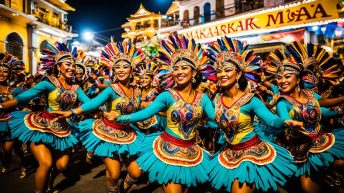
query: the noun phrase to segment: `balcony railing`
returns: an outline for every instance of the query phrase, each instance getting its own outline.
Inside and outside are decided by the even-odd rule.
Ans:
[[[60,18],[59,18],[55,16],[48,16],[49,13],[40,9],[41,8],[36,7],[35,10],[32,10],[32,15],[36,17],[38,20],[39,21],[48,25],[65,31],[70,32],[72,31],[72,27],[69,25],[60,21]]]
[[[262,0],[248,0],[243,3],[233,4],[235,3],[226,5],[220,9],[211,11],[210,13],[196,16],[194,18],[190,18],[170,20],[162,20],[162,27],[169,27],[180,24],[185,28],[201,24],[220,19],[239,14],[262,8],[264,7],[264,4]]]
[[[12,0],[0,0],[0,4],[2,4],[8,7],[12,8],[12,4],[13,6]]]

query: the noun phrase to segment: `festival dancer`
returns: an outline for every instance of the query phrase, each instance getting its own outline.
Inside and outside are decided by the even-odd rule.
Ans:
[[[163,65],[169,66],[170,72],[168,76],[175,84],[175,86],[162,93],[147,107],[143,110],[132,114],[118,116],[116,112],[107,114],[109,119],[115,119],[122,124],[131,122],[132,123],[144,120],[165,110],[167,114],[167,125],[164,132],[160,132],[152,134],[146,136],[142,147],[143,149],[142,153],[136,161],[142,170],[148,173],[150,181],[156,181],[163,186],[164,193],[178,192],[182,192],[183,187],[196,186],[207,181],[208,177],[206,170],[209,163],[210,155],[196,144],[195,137],[198,124],[205,113],[210,120],[214,120],[214,110],[211,102],[207,95],[196,91],[195,90],[200,82],[202,75],[209,78],[215,75],[212,66],[207,64],[208,59],[200,44],[196,44],[193,39],[188,40],[185,36],[171,35],[169,38],[161,42],[162,47],[159,51],[159,57]]]
[[[41,58],[42,68],[48,70],[49,76],[32,88],[17,96],[1,104],[1,112],[5,112],[9,109],[26,102],[35,97],[43,93],[48,95],[48,107],[43,111],[34,112],[24,111],[11,112],[12,117],[9,122],[9,126],[11,130],[13,137],[17,137],[21,141],[25,143],[30,142],[30,148],[39,165],[35,175],[35,192],[38,193],[44,192],[45,190],[50,191],[51,187],[47,187],[49,174],[52,167],[58,170],[51,174],[51,184],[53,183],[53,179],[57,172],[63,171],[67,166],[69,158],[68,151],[78,142],[72,131],[72,127],[64,120],[56,120],[56,116],[48,112],[51,110],[68,110],[72,108],[77,101],[85,102],[89,100],[80,87],[72,84],[75,74],[75,68],[74,59],[76,52],[76,48],[70,53],[66,45],[62,43],[57,43],[54,45],[46,43],[41,51],[45,56]]]
[[[143,109],[153,102],[153,100],[158,96],[159,92],[157,86],[158,82],[154,80],[158,79],[154,77],[156,76],[159,70],[159,65],[156,63],[152,61],[148,61],[144,63],[142,63],[135,68],[134,73],[134,74],[138,80],[139,85],[141,90],[141,94],[142,100],[140,104],[140,108]],[[146,120],[134,123],[142,132],[146,134],[153,133],[159,130],[161,130],[160,127],[160,122],[163,121],[167,121],[157,114]]]
[[[22,165],[20,178],[26,178],[26,166],[25,168],[26,161],[21,147],[22,143],[17,140],[12,136],[8,125],[8,121],[11,117],[10,112],[19,109],[13,108],[7,110],[0,113],[0,137],[2,144],[2,146],[4,153],[2,160],[3,168],[2,166],[1,173],[3,174],[7,173],[11,160],[12,149],[14,148],[15,152],[19,156]],[[17,84],[9,85],[10,82],[13,82],[14,75],[23,71],[24,67],[23,62],[19,60],[7,53],[3,54],[1,52],[0,57],[0,96],[1,102],[5,102],[11,99],[21,93],[22,91],[21,87],[17,87],[16,88]]]
[[[248,84],[248,80],[253,81],[259,81],[260,77],[260,60],[248,47],[238,40],[233,40],[225,36],[213,44],[208,46],[209,56],[215,64],[217,78],[220,87],[219,91],[214,100],[215,108],[215,119],[218,126],[224,134],[226,139],[227,143],[216,155],[211,161],[209,168],[208,166],[211,184],[217,189],[225,187],[228,192],[239,193],[247,193],[252,192],[257,189],[262,191],[277,190],[279,186],[283,186],[287,181],[287,179],[293,175],[296,168],[293,162],[293,158],[289,155],[287,150],[266,140],[264,136],[259,136],[255,131],[253,124],[253,119],[255,115],[263,122],[272,127],[282,128],[286,126],[290,126],[298,128],[302,128],[302,122],[290,121],[282,119],[271,113],[260,99],[253,93],[248,93],[244,92]]]
[[[297,163],[298,168],[295,174],[296,177],[300,177],[301,186],[304,191],[314,193],[322,191],[317,183],[311,179],[312,173],[321,169],[329,166],[334,162],[335,169],[339,169],[343,174],[344,140],[344,130],[335,130],[331,133],[325,133],[322,128],[320,122],[322,118],[327,118],[343,116],[335,112],[322,107],[318,103],[320,96],[308,89],[303,89],[304,81],[311,80],[315,77],[313,72],[321,73],[322,78],[330,82],[335,79],[338,67],[331,59],[332,56],[327,53],[323,48],[310,44],[305,45],[299,42],[295,42],[287,46],[287,50],[276,50],[269,54],[268,59],[272,62],[267,62],[269,71],[276,74],[277,84],[281,93],[280,97],[277,104],[277,112],[280,117],[289,120],[293,120],[302,121],[305,126],[302,130],[288,129],[277,138],[278,143],[287,148]]]
[[[141,171],[134,160],[136,155],[140,153],[144,136],[138,129],[134,129],[132,125],[126,124],[120,124],[110,121],[104,117],[99,119],[87,119],[80,122],[78,126],[81,133],[80,138],[84,146],[88,152],[94,152],[94,155],[102,157],[106,167],[106,189],[108,193],[116,193],[127,184],[130,184],[141,175]],[[82,105],[78,108],[67,111],[55,111],[54,113],[67,117],[73,114],[79,115],[79,114],[93,111],[102,105],[106,103],[108,108],[107,111],[114,111],[120,114],[128,114],[139,110],[141,100],[140,91],[130,86],[133,80],[132,71],[135,66],[144,60],[144,55],[131,44],[126,42],[120,42],[116,43],[108,43],[102,53],[100,62],[112,68],[114,72],[115,83],[110,85],[102,92],[88,103]],[[129,174],[124,180],[124,184],[119,187],[118,180],[120,176],[121,170],[120,156],[124,156],[126,166]]]

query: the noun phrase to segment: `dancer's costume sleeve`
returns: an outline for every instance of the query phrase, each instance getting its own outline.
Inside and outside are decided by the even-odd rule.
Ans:
[[[24,92],[24,90],[20,87],[15,88],[12,92],[12,96],[15,97]]]
[[[91,100],[84,92],[81,88],[82,87],[79,87],[76,92],[77,94],[78,100],[83,104],[90,101]]]
[[[277,103],[277,108],[276,108],[278,116],[283,119],[289,120],[293,120],[292,119],[289,114],[290,109],[291,111],[290,105],[286,99],[280,98]]]
[[[209,121],[215,121],[215,110],[213,105],[211,101],[207,95],[205,93],[203,96],[202,107],[204,110],[206,114],[209,119]]]
[[[285,99],[280,99],[277,104],[277,113],[282,119],[291,120],[293,120],[292,119],[289,114],[292,108],[290,103]],[[342,116],[341,114],[335,111],[333,111],[324,107],[320,107],[321,111],[322,118],[333,118]],[[320,99],[321,98],[319,95],[315,94],[314,95],[316,99]]]
[[[48,81],[42,81],[33,87],[13,98],[19,103],[19,104],[24,103],[39,95],[39,94],[53,91],[56,87],[51,83]]]
[[[275,94],[280,94],[278,87],[279,86],[273,85],[275,84],[270,84],[270,88],[274,95]]]
[[[168,91],[161,93],[149,106],[142,110],[132,114],[126,115],[121,115],[117,120],[117,122],[124,123],[129,123],[141,121],[146,119],[156,114],[161,111],[164,111],[171,106],[175,102]],[[202,107],[205,111],[210,120],[215,120],[214,109],[210,100],[207,95],[203,94],[202,105]]]
[[[117,98],[118,96],[113,90],[111,87],[107,87],[104,91],[102,91],[99,95],[87,102],[80,106],[80,107],[83,111],[84,112],[90,112],[95,110],[100,106],[102,105],[109,100],[113,100]]]
[[[256,97],[253,97],[249,104],[251,108],[250,109],[256,116],[266,124],[269,126],[276,128],[281,128],[285,126],[284,121],[286,119],[280,118],[274,114],[270,111],[268,109],[261,100]],[[244,113],[247,114],[251,114],[249,113]]]
[[[148,106],[144,109],[139,111],[132,114],[127,115],[123,115],[119,116],[116,122],[123,123],[136,122],[144,120],[149,118],[161,111],[163,111],[174,103],[174,101],[169,92],[165,91],[157,96],[157,98]]]

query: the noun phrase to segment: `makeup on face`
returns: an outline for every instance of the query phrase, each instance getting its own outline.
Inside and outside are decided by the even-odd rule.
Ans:
[[[277,80],[277,84],[279,88],[282,93],[289,93],[293,91],[298,85],[298,79],[297,74],[290,71],[281,71],[279,72],[278,72],[276,80]]]
[[[229,63],[226,65],[221,65],[223,66],[222,68],[218,68],[216,69],[216,73],[219,85],[222,87],[225,87],[232,86],[236,83],[237,75],[238,74],[236,69],[234,65]]]
[[[124,60],[121,60],[117,62],[114,66],[114,70],[117,80],[122,81],[127,81],[125,80],[129,79],[131,71],[131,66],[129,62],[128,64],[128,62]]]
[[[59,70],[61,75],[68,79],[70,79],[74,77],[75,75],[76,69],[76,65],[74,63],[66,62],[61,62],[63,63],[59,63]]]
[[[173,66],[173,75],[175,82],[179,85],[183,85],[191,83],[193,75],[193,68],[186,62],[182,60],[178,62]]]

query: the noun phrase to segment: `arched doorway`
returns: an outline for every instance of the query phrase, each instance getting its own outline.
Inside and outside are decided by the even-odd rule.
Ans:
[[[194,24],[199,24],[200,16],[200,9],[197,5],[195,8],[194,6]]]
[[[11,32],[6,38],[6,51],[14,56],[16,56],[18,59],[23,60],[23,43],[22,39],[19,35],[19,34],[15,32]]]
[[[207,22],[211,20],[211,7],[210,3],[205,3],[204,6],[204,21]]]
[[[182,25],[184,26],[189,24],[189,11],[187,10],[185,10],[183,14],[183,18]]]

